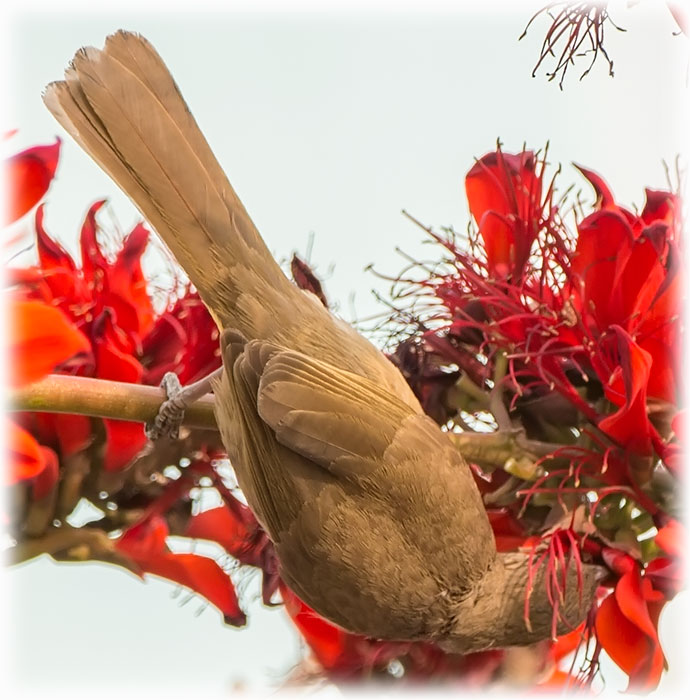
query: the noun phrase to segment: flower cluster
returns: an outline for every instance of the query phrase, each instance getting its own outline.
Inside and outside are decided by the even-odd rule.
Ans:
[[[574,232],[564,222],[565,203],[555,201],[555,178],[545,179],[546,157],[527,151],[510,155],[499,148],[478,160],[465,179],[468,203],[475,225],[462,243],[451,229],[439,234],[427,230],[449,253],[444,267],[419,279],[397,280],[394,298],[414,298],[420,331],[410,340],[422,361],[412,367],[399,363],[427,410],[463,437],[488,413],[494,446],[499,435],[516,435],[512,446],[522,452],[523,460],[486,465],[479,454],[474,467],[500,546],[502,540],[531,550],[534,568],[548,561],[556,618],[564,558],[606,565],[610,570],[609,590],[586,631],[630,677],[631,687],[649,689],[656,686],[664,663],[655,627],[660,610],[677,589],[679,563],[669,551],[668,540],[680,537],[673,492],[680,467],[679,425],[680,368],[680,200],[670,191],[647,190],[643,210],[636,214],[617,204],[603,178],[584,168],[578,168],[593,188],[597,199],[586,216],[580,203],[569,212],[575,220]],[[473,401],[458,400],[457,391],[464,386]],[[453,378],[439,392],[438,375]],[[429,383],[430,367],[437,376]]]
[[[69,517],[83,499],[100,509],[103,517],[95,522],[110,537],[87,542],[86,557],[113,561],[137,573],[158,575],[190,588],[218,607],[229,624],[242,625],[246,621],[229,574],[215,559],[190,552],[171,551],[166,540],[171,533],[192,538],[209,536],[209,523],[215,519],[227,552],[242,562],[262,566],[266,573],[265,596],[267,601],[277,586],[275,562],[268,540],[249,511],[226,484],[215,465],[226,457],[217,433],[205,431],[188,432],[180,442],[149,453],[141,423],[58,413],[33,412],[17,414],[10,435],[12,465],[10,502],[21,504],[11,512],[11,533],[18,543],[39,541],[50,532],[61,531],[55,558],[66,558],[80,540],[79,529],[69,525]],[[8,271],[13,316],[12,381],[21,386],[50,372],[156,386],[165,372],[174,370],[184,383],[193,381],[220,367],[217,328],[196,293],[188,289],[156,315],[140,261],[149,239],[149,231],[139,223],[112,252],[99,239],[98,211],[105,205],[101,200],[89,208],[80,231],[80,266],[45,229],[43,204],[35,212],[37,265]],[[10,210],[19,216],[36,204],[48,186],[57,163],[57,146],[37,147],[14,157],[11,172],[30,173],[16,180]],[[196,514],[193,496],[207,482],[222,494],[222,506]],[[180,477],[170,477],[162,473],[171,464],[185,467]],[[224,517],[234,524],[234,531],[227,527]]]

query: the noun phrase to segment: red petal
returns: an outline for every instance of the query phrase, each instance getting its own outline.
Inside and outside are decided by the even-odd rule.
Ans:
[[[9,308],[11,320],[11,332],[12,340],[9,351],[12,368],[10,375],[10,383],[14,386],[20,386],[37,380],[77,353],[90,351],[90,344],[84,335],[76,329],[61,311],[38,301],[12,301]]]
[[[142,561],[166,552],[166,539],[169,534],[169,530],[165,519],[159,516],[152,516],[137,523],[126,530],[117,542],[117,549],[126,554],[136,561]]]
[[[151,368],[146,379],[147,383],[157,383],[162,375],[161,368],[166,365],[170,371],[175,371],[183,384],[191,383],[209,374],[221,365],[218,328],[196,293],[189,293],[184,297],[179,299],[171,310],[158,320],[155,327],[143,343],[144,365]]]
[[[140,264],[140,257],[148,241],[148,232],[143,225],[137,225],[126,239],[114,263],[109,264],[101,249],[97,239],[98,225],[96,219],[96,214],[106,202],[102,200],[94,204],[89,210],[83,224],[80,239],[84,276],[92,285],[94,299],[97,303],[94,315],[106,309],[114,312],[118,325],[130,335],[135,335],[139,338],[150,330],[153,323],[153,310]]]
[[[618,318],[609,317],[612,322],[617,322],[632,331],[634,327],[642,322],[649,313],[652,303],[667,275],[667,271],[661,261],[658,249],[653,238],[654,232],[647,228],[634,243],[631,250],[630,255],[620,276],[620,280],[611,293],[612,299],[616,300],[615,313]],[[666,233],[665,225],[662,233]]]
[[[673,227],[680,209],[680,202],[678,197],[671,192],[648,189],[645,190],[646,200],[645,206],[641,214],[641,218],[646,224],[650,224],[659,221],[666,223]]]
[[[630,681],[628,689],[639,692],[650,692],[658,686],[663,670],[668,666],[661,647],[658,642],[653,645],[651,651],[645,659],[639,662],[637,666],[630,675]],[[655,628],[657,627],[660,614],[667,600],[661,600],[648,603],[649,614]]]
[[[242,626],[246,624],[246,616],[240,607],[232,581],[226,572],[212,559],[194,554],[188,553],[167,553],[141,563],[142,568],[148,573],[158,575],[183,585],[202,596],[222,612],[226,623],[235,626]]]
[[[621,276],[631,252],[634,238],[629,224],[620,213],[612,211],[599,211],[585,218],[578,226],[578,240],[571,267],[571,272],[582,315],[586,318],[591,318],[600,331],[604,331],[613,323],[621,323],[627,319],[622,319],[618,303],[614,302],[612,290],[616,290]]]
[[[657,557],[649,563],[645,569],[645,576],[644,581],[650,583],[653,587],[652,595],[649,595],[649,587],[645,592],[645,596],[648,601],[655,599],[659,600],[659,594],[666,600],[670,600],[679,593],[683,586],[683,577],[682,573],[681,560],[675,558],[673,559],[666,557]]]
[[[648,419],[646,388],[649,380],[652,361],[651,356],[637,345],[623,329],[614,325],[611,330],[617,339],[617,364],[624,387],[624,405],[615,413],[599,421],[599,427],[622,445],[641,454],[647,454],[650,450],[650,434],[651,426]],[[615,374],[608,377],[601,375],[601,370],[597,366],[607,397],[611,401],[620,404],[620,388],[611,385],[610,380]]]
[[[44,218],[45,210],[44,205],[40,205],[36,211],[35,222],[38,256],[43,276],[54,297],[59,301],[64,299],[72,305],[76,303],[85,303],[90,297],[84,284],[81,275],[71,257],[46,231],[44,225]]]
[[[509,509],[505,508],[493,508],[487,510],[487,514],[494,533],[500,534],[524,536],[525,532],[524,528]]]
[[[44,227],[45,205],[41,204],[37,209],[35,219],[35,223],[37,238],[37,246],[41,268],[45,272],[54,268],[64,268],[76,273],[76,266],[70,255],[48,234]]]
[[[85,278],[95,285],[94,290],[97,294],[102,288],[103,280],[108,264],[106,259],[102,252],[97,240],[97,234],[98,226],[96,220],[96,214],[107,201],[101,200],[96,202],[89,208],[82,226],[80,237],[80,246],[82,258],[82,267]]]
[[[657,641],[657,634],[656,629],[650,618],[642,588],[641,576],[638,568],[624,574],[617,583],[614,593],[620,610],[625,617],[636,626],[653,641]]]
[[[114,314],[107,308],[95,319],[91,327],[92,341],[96,349],[106,348],[112,351],[113,355],[103,356],[101,365],[97,364],[98,375],[104,378],[126,381],[138,381],[140,370],[132,362],[136,349],[136,345],[127,334],[114,320]]]
[[[221,610],[228,624],[239,626],[246,624],[246,617],[240,608],[231,578],[212,559],[194,554],[169,552],[166,545],[166,538],[169,533],[166,521],[161,516],[152,516],[128,529],[118,541],[117,548],[133,560],[144,572],[160,576],[183,585],[202,596]]]
[[[61,141],[57,138],[55,144],[32,147],[8,159],[5,164],[5,174],[8,187],[8,193],[4,224],[11,223],[24,215],[40,201],[45,194],[55,174],[59,157]]]
[[[142,341],[142,363],[147,368],[144,377],[144,383],[158,385],[166,372],[171,371],[179,375],[182,366],[181,361],[186,352],[187,335],[181,322],[170,312],[166,312],[156,320],[152,329]]]
[[[320,664],[326,669],[332,669],[338,666],[345,651],[345,632],[331,624],[322,618],[294,594],[285,584],[281,582],[280,590],[287,611],[311,648]]]
[[[598,639],[604,649],[615,663],[624,671],[629,674],[637,667],[640,662],[645,660],[650,652],[650,640],[643,632],[622,613],[617,602],[613,593],[602,601],[597,613],[595,626]]]
[[[637,565],[635,561],[631,556],[620,550],[612,547],[604,547],[601,552],[604,562],[612,571],[621,576],[636,569]]]
[[[192,517],[185,532],[186,537],[215,541],[234,557],[242,561],[247,558],[255,544],[253,537],[256,531],[250,531],[246,525],[246,520],[234,516],[226,505],[203,511]],[[250,513],[249,509],[238,502],[238,505]]]
[[[659,529],[654,541],[663,551],[672,556],[682,558],[685,552],[685,534],[683,525],[679,522],[675,520],[670,520],[667,524]]]
[[[681,315],[680,302],[683,280],[680,274],[671,271],[664,283],[665,288],[642,319],[637,331],[638,345],[652,355],[653,363],[648,386],[648,394],[675,404],[678,400],[679,382],[677,378],[680,372],[682,343],[679,319]]]
[[[103,419],[106,434],[107,446],[103,462],[103,468],[109,472],[118,471],[126,467],[139,455],[146,445],[146,438],[144,432],[144,428],[142,424],[127,421]]]
[[[143,373],[142,365],[131,355],[120,348],[128,346],[125,339],[114,324],[110,313],[105,312],[92,326],[96,359],[96,377],[132,383],[140,383]],[[137,456],[147,443],[142,424],[127,421],[104,419],[107,443],[103,466],[106,471],[116,471],[125,467]]]
[[[584,622],[572,631],[562,636],[558,637],[556,641],[552,643],[549,654],[552,659],[557,663],[565,657],[576,650],[583,642],[583,635],[585,624]]]
[[[572,164],[579,170],[592,186],[597,196],[597,201],[595,207],[598,209],[606,209],[615,206],[615,201],[610,189],[602,177],[593,171],[576,164]]]
[[[478,226],[485,246],[489,272],[504,277],[511,273],[520,274],[528,258],[532,244],[538,232],[541,209],[541,178],[536,174],[534,153],[528,151],[518,154],[507,154],[499,150],[482,156],[468,173],[465,180],[465,188],[470,211]]]
[[[90,418],[81,415],[38,413],[31,413],[31,424],[26,426],[41,444],[49,446],[58,452],[61,458],[69,457],[85,449],[93,441],[94,437]]]
[[[90,417],[78,415],[54,414],[52,416],[55,433],[60,449],[60,453],[63,458],[71,456],[85,449],[93,441],[93,428]]]
[[[129,331],[135,332],[142,336],[149,332],[153,326],[154,314],[151,300],[148,294],[146,282],[142,271],[140,259],[148,243],[149,237],[149,232],[140,222],[130,233],[124,241],[123,246],[108,274],[108,284],[109,292],[115,295],[134,309],[134,324],[124,326]],[[121,314],[118,314],[119,323],[124,324]]]
[[[507,219],[493,211],[486,211],[478,223],[483,240],[490,272],[500,279],[508,277],[512,270],[512,262],[515,255],[515,236],[514,227],[509,224]]]
[[[7,432],[8,454],[10,469],[5,471],[6,484],[13,484],[36,477],[45,467],[45,460],[46,456],[41,447],[32,435],[14,422],[7,420],[6,424]]]

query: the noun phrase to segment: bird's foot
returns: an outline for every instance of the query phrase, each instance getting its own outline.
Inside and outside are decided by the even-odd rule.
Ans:
[[[189,402],[177,375],[173,372],[167,372],[163,377],[161,385],[165,390],[167,399],[160,407],[158,413],[152,422],[145,423],[145,433],[147,438],[154,441],[166,436],[177,440],[179,433],[184,417],[185,410]]]
[[[169,372],[164,375],[161,384],[165,391],[167,398],[160,407],[156,417],[145,425],[145,432],[147,437],[153,441],[167,436],[177,440],[184,417],[185,409],[212,390],[213,384],[222,374],[224,368],[220,367],[208,375],[193,383],[183,387],[175,373]]]

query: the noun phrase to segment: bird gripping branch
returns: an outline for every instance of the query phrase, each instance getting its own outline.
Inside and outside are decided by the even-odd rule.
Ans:
[[[527,555],[497,553],[489,521],[467,464],[450,440],[424,412],[397,368],[380,351],[348,325],[329,313],[315,296],[294,286],[281,272],[202,135],[170,73],[152,46],[138,34],[120,31],[107,38],[104,49],[85,48],[77,52],[62,81],[49,84],[43,98],[49,110],[78,143],[126,193],[173,252],[222,330],[223,377],[215,386],[218,424],[245,498],[275,544],[283,580],[315,611],[347,630],[381,639],[431,641],[458,653],[534,642],[550,636],[553,612],[539,571],[527,591]],[[559,633],[578,625],[587,613],[596,589],[596,567],[585,566],[581,589],[573,565],[569,566]],[[529,624],[524,620],[525,595],[531,595]]]

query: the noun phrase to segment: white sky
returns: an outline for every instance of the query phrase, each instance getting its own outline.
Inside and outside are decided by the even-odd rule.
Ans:
[[[539,3],[455,3],[462,11],[450,12],[447,3],[435,3],[435,11],[394,13],[377,4],[377,11],[317,12],[312,6],[282,14],[264,9],[255,13],[206,10],[204,4],[167,3],[167,12],[150,2],[120,3],[121,11],[98,11],[60,3],[60,13],[26,1],[8,20],[4,39],[6,78],[3,129],[21,129],[9,146],[11,151],[64,136],[61,164],[47,199],[47,227],[74,251],[79,223],[90,203],[107,195],[112,202],[103,222],[115,218],[126,232],[139,217],[131,204],[54,122],[39,98],[46,83],[59,78],[77,47],[101,44],[107,34],[122,27],[143,33],[162,54],[226,172],[268,244],[280,259],[306,249],[310,231],[315,233],[312,261],[322,274],[335,264],[325,289],[348,319],[352,292],[358,317],[382,311],[368,290],[387,287],[362,269],[372,261],[380,271],[396,273],[404,262],[392,252],[397,245],[413,255],[430,255],[418,230],[399,213],[403,207],[426,223],[464,229],[468,218],[462,179],[475,158],[492,149],[499,136],[507,151],[550,144],[550,161],[564,166],[560,190],[575,182],[590,196],[569,162],[584,164],[604,175],[621,203],[643,205],[643,188],[666,186],[662,159],[670,163],[686,149],[688,40],[672,36],[675,26],[663,4],[649,0],[631,8],[617,2],[611,12],[626,34],[608,27],[606,46],[615,63],[615,79],[610,79],[602,62],[580,83],[577,65],[561,90],[542,75],[530,77],[548,22],[538,19],[523,42],[516,40]],[[72,697],[91,697],[92,691],[146,689],[148,697],[175,691],[214,697],[240,682],[254,688],[274,686],[297,656],[297,636],[280,611],[251,606],[248,630],[226,629],[212,608],[195,618],[196,600],[183,607],[169,597],[175,588],[161,581],[142,582],[105,565],[58,565],[43,559],[4,575],[13,590],[10,646],[21,685],[40,694],[58,689]],[[681,598],[661,624],[669,660],[676,673],[682,669],[680,631],[671,623],[688,604]],[[607,673],[610,689],[622,689],[626,682],[614,668]],[[150,270],[155,273],[155,256],[149,255]],[[246,11],[247,3],[226,3]]]

